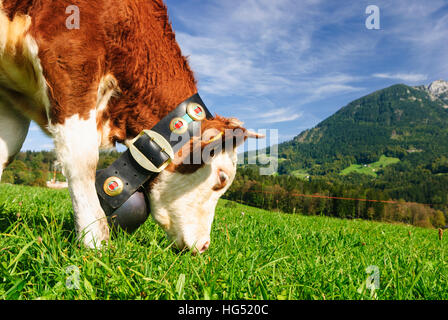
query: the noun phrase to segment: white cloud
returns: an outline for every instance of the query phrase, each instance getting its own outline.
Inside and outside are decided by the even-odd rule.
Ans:
[[[264,64],[256,62],[259,58],[256,53],[235,43],[230,40],[199,37],[180,32],[177,35],[177,39],[181,44],[184,54],[188,55],[191,65],[197,76],[199,83],[199,87],[201,91],[217,95],[242,94],[259,94],[272,92],[278,90],[286,86],[290,85],[288,78],[281,75],[274,74],[268,70],[264,69]]]
[[[316,88],[315,92],[314,90],[314,95],[317,97],[327,96],[331,94],[339,94],[358,91],[363,90],[363,88],[353,86],[344,84],[333,83],[331,84],[326,84]]]
[[[303,112],[295,110],[295,108],[291,107],[285,108],[287,107],[275,107],[275,104],[271,103],[267,103],[269,104],[264,104],[262,108],[259,108],[257,112],[253,114],[253,112],[245,117],[246,119],[256,123],[265,125],[266,124],[273,124],[286,122],[293,121],[302,117],[303,116]]]
[[[271,118],[267,118],[261,121],[263,123],[267,123],[271,124],[288,122],[293,121],[300,118],[303,115],[300,113],[296,113],[294,114],[290,114],[282,116],[273,117]]]
[[[407,82],[416,83],[421,83],[422,81],[426,81],[428,78],[428,76],[424,74],[403,73],[402,73],[376,73],[372,76],[376,78],[389,79],[393,79]]]
[[[446,0],[435,0],[428,2],[423,2],[419,0],[403,0],[401,1],[385,2],[383,11],[387,16],[388,21],[390,22],[388,28],[384,30],[387,37],[407,48],[406,55],[402,58],[407,60],[407,67],[417,73],[427,73],[430,79],[448,78],[448,60],[445,53],[448,51],[448,37],[447,39],[448,21],[447,4]],[[427,80],[422,78],[417,81]]]
[[[290,108],[280,108],[276,109],[270,110],[266,112],[263,112],[257,115],[258,122],[263,123],[270,123],[270,124],[286,122],[293,121],[301,117],[303,113],[299,113],[294,110]]]
[[[335,66],[341,66],[341,60],[347,59],[347,64],[352,61],[348,57],[355,52],[368,51],[372,42],[365,39],[354,41],[353,37],[344,37],[331,42],[314,39],[314,33],[326,24],[339,23],[352,14],[350,9],[338,7],[336,12],[322,10],[320,1],[302,1],[280,0],[276,1],[260,0],[240,1],[212,2],[206,16],[197,15],[196,12],[183,12],[178,18],[188,26],[187,30],[178,31],[176,37],[185,55],[189,56],[190,62],[198,78],[201,92],[223,96],[231,94],[244,95],[250,94],[261,95],[288,91],[296,94],[309,93],[308,84],[304,79],[311,77],[315,80],[335,71]],[[322,90],[321,94],[332,94],[333,90]],[[351,90],[355,88],[346,86],[340,89]]]

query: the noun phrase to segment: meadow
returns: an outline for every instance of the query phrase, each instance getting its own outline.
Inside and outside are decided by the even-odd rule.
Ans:
[[[379,160],[373,163],[369,164],[353,164],[347,168],[341,171],[341,175],[347,175],[354,172],[357,173],[363,174],[370,175],[374,177],[377,177],[377,171],[390,165],[393,164],[400,162],[400,159],[392,157],[388,157],[384,155],[382,155]]]
[[[220,201],[213,226],[211,248],[203,255],[193,255],[189,252],[177,252],[166,239],[162,230],[150,218],[138,231],[131,235],[120,233],[112,237],[107,246],[100,250],[91,250],[79,246],[75,235],[70,198],[67,191],[2,184],[0,188],[0,299],[257,299],[448,299],[448,234],[440,241],[437,230],[402,225],[314,216],[295,215],[261,210],[224,200]],[[366,280],[370,274],[365,271],[371,265],[379,271],[379,288],[374,291],[366,289]]]

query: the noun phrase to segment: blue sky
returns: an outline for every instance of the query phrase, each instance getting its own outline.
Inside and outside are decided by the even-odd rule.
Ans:
[[[185,55],[189,56],[189,60],[198,80],[199,92],[211,111],[221,115],[238,117],[251,129],[278,129],[280,141],[289,140],[305,129],[313,127],[351,101],[379,89],[398,83],[413,85],[427,84],[438,79],[448,80],[448,0],[434,0],[429,1],[415,0],[373,1],[287,0],[166,0],[177,39]],[[52,149],[52,143],[33,123],[22,150]],[[368,16],[365,12],[368,5],[377,5],[380,10],[380,30],[369,30],[364,26]]]

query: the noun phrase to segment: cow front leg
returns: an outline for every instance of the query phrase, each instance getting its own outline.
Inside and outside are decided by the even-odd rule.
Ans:
[[[50,125],[50,130],[54,138],[56,152],[59,160],[62,164],[65,176],[67,177],[69,189],[73,206],[75,223],[79,239],[87,246],[91,248],[99,248],[102,241],[107,241],[109,237],[109,230],[107,220],[99,202],[95,187],[95,183],[96,169],[99,155],[98,146],[98,137],[95,110],[92,110],[89,118],[85,120],[76,115],[65,119],[63,124]]]
[[[27,135],[30,122],[30,120],[25,117],[13,108],[12,104],[9,103],[0,96],[0,181],[2,175],[3,169],[12,161],[14,156],[19,152]]]

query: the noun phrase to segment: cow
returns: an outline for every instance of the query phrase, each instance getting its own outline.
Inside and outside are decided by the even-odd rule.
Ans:
[[[95,189],[95,174],[100,150],[114,147],[118,143],[127,144],[144,129],[150,129],[179,104],[197,92],[197,82],[186,58],[182,54],[168,17],[166,6],[162,0],[47,0],[0,0],[0,174],[20,150],[28,131],[30,121],[34,121],[47,134],[53,138],[56,154],[66,176],[73,207],[75,225],[79,239],[86,247],[99,248],[110,238],[109,226]],[[202,253],[209,247],[211,228],[217,202],[230,186],[236,174],[238,139],[233,139],[232,149],[226,148],[214,155],[211,161],[192,164],[174,160],[150,184],[148,194],[151,205],[151,214],[177,248]],[[257,134],[245,129],[239,119],[216,116],[201,123],[203,133],[212,128],[221,134],[220,139],[228,141],[222,132],[239,130],[244,133],[244,140],[249,137],[260,138]],[[79,9],[79,27],[67,28],[67,8],[70,4]],[[176,158],[187,157],[183,149],[176,153]]]

